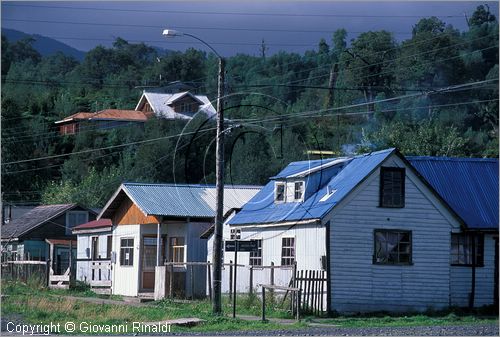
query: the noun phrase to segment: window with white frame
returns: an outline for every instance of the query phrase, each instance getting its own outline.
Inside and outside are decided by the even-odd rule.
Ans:
[[[262,266],[262,239],[258,239],[260,240],[254,240],[257,241],[258,250],[254,252],[250,252],[250,256],[249,263],[251,266]]]
[[[275,201],[278,202],[284,202],[285,200],[285,186],[286,186],[284,182],[276,182],[275,185]]]
[[[285,266],[292,265],[293,265],[295,261],[295,238],[291,237],[285,237],[283,238],[282,239],[282,244],[281,265]]]
[[[303,200],[304,186],[304,181],[294,182],[294,200],[297,201],[301,201]]]
[[[241,239],[241,229],[231,229],[230,232],[230,239],[233,240],[237,240]]]
[[[170,262],[176,262],[180,263],[185,262],[184,258],[185,246],[185,242],[184,237],[171,237],[170,240]]]
[[[132,238],[122,238],[120,241],[120,265],[123,266],[133,266],[134,244],[134,239]]]

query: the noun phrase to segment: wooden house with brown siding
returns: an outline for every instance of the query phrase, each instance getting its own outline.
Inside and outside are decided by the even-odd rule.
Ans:
[[[157,267],[163,266],[165,262],[206,262],[207,249],[205,240],[200,239],[200,235],[212,224],[215,216],[215,186],[196,185],[153,184],[123,183],[103,209],[98,218],[112,219],[112,253],[115,257],[112,261],[112,293],[127,296],[152,296],[155,289],[155,278],[166,278],[166,274],[156,273]],[[195,286],[187,284],[192,272],[184,266],[176,266],[172,275],[174,295],[193,297],[205,295],[206,285],[206,272],[197,272]],[[259,187],[249,186],[236,186],[225,189],[225,212],[233,208],[239,208],[258,192]]]

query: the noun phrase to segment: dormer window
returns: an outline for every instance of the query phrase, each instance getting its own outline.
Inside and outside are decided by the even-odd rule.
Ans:
[[[302,201],[304,192],[304,182],[300,181],[301,182],[295,182],[294,185],[294,200],[297,201]]]
[[[275,185],[275,201],[278,202],[284,202],[285,200],[285,183],[283,182],[276,182]]]

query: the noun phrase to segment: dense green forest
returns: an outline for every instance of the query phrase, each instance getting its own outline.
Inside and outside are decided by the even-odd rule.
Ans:
[[[347,42],[345,29],[336,31],[330,41],[320,40],[317,49],[300,54],[283,52],[267,56],[264,44],[258,56],[237,55],[227,59],[225,96],[226,138],[226,183],[262,184],[290,161],[311,158],[306,150],[328,150],[340,156],[397,146],[406,155],[498,157],[498,20],[480,5],[469,20],[469,29],[462,33],[434,17],[423,19],[414,24],[411,38],[398,43],[388,31],[368,31]],[[62,203],[77,202],[90,207],[101,207],[122,181],[194,183],[213,183],[215,166],[214,121],[201,114],[189,123],[156,119],[149,120],[144,127],[124,127],[106,131],[87,128],[75,136],[60,136],[53,122],[77,112],[101,110],[107,108],[134,109],[144,87],[161,87],[173,81],[182,81],[195,86],[198,93],[206,95],[216,103],[218,59],[213,55],[193,49],[159,55],[155,49],[144,44],[132,44],[118,37],[111,48],[99,46],[89,51],[82,62],[61,54],[43,57],[32,47],[32,40],[26,39],[11,43],[2,35],[2,199],[8,202]]]

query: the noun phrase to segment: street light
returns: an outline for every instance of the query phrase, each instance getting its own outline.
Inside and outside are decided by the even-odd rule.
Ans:
[[[213,300],[213,312],[218,315],[222,314],[221,299],[222,258],[223,211],[224,183],[224,124],[223,109],[224,81],[224,76],[225,60],[213,47],[201,39],[193,35],[169,29],[165,29],[162,34],[167,37],[189,36],[201,42],[216,54],[219,60],[218,88],[217,101],[217,124],[216,147],[216,209],[213,252],[213,284],[212,286],[214,295]]]

